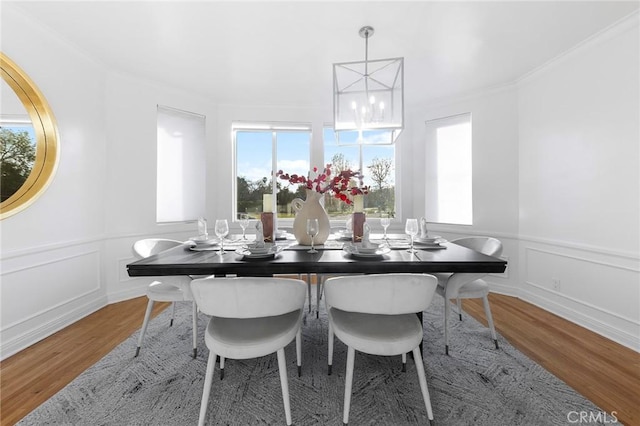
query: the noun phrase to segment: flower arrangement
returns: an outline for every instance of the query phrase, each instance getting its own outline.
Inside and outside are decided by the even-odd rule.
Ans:
[[[363,175],[359,171],[355,172],[349,169],[344,170],[337,173],[332,176],[331,164],[327,164],[320,174],[315,166],[312,171],[317,174],[315,178],[306,177],[302,175],[284,173],[281,169],[275,175],[290,184],[302,184],[306,189],[313,190],[321,194],[330,194],[334,197],[348,204],[354,203],[348,196],[361,195],[366,195],[369,191],[369,187],[362,184]],[[351,185],[351,180],[355,178],[360,182],[357,186]]]

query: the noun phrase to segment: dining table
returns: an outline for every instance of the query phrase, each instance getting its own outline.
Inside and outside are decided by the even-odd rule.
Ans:
[[[310,247],[298,245],[292,237],[276,240],[275,245],[280,249],[274,255],[254,257],[243,255],[243,247],[252,242],[252,236],[244,241],[242,237],[234,236],[224,243],[225,254],[220,254],[219,245],[213,244],[207,247],[198,247],[191,241],[185,241],[184,245],[127,264],[128,276],[206,275],[225,276],[229,275],[246,276],[269,276],[283,274],[326,274],[330,275],[353,274],[466,272],[475,273],[501,273],[505,271],[507,263],[504,259],[492,257],[442,239],[437,246],[415,244],[415,252],[408,252],[410,244],[406,235],[388,235],[386,239],[373,233],[370,241],[388,245],[389,249],[381,254],[359,255],[346,250],[353,243],[337,238],[332,234],[324,244],[316,245],[317,253],[309,253]]]

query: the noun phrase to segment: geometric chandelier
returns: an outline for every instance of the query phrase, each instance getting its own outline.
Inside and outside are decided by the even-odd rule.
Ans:
[[[365,39],[365,60],[333,64],[333,91],[334,127],[337,136],[344,131],[358,131],[358,143],[363,143],[363,135],[370,131],[388,131],[382,133],[390,135],[388,143],[393,143],[402,130],[404,122],[404,87],[403,80],[404,58],[396,58],[376,60],[368,60],[368,40],[374,33],[374,29],[368,25],[359,30],[359,35]]]

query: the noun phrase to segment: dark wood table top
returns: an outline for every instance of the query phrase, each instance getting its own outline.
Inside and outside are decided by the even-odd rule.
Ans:
[[[217,251],[191,251],[187,245],[172,249],[129,264],[127,268],[130,276],[197,275],[221,275],[232,274],[248,276],[267,276],[275,274],[287,274],[310,273],[320,274],[379,273],[420,273],[453,272],[496,273],[504,272],[507,262],[501,259],[488,256],[453,243],[442,243],[447,248],[436,250],[418,250],[417,254],[412,254],[403,249],[394,249],[380,258],[355,258],[339,249],[320,250],[315,254],[309,254],[306,250],[286,249],[271,259],[256,259],[246,260],[231,249],[226,249],[227,253],[221,256]]]

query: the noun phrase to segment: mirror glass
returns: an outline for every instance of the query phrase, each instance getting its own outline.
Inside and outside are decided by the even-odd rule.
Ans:
[[[19,67],[0,51],[0,66],[2,73],[2,79],[0,87],[0,99],[2,107],[0,114],[0,220],[20,211],[32,204],[44,191],[51,181],[58,163],[58,135],[54,117],[46,100],[37,87]]]
[[[7,200],[21,188],[31,173],[35,162],[36,154],[36,135],[30,118],[23,104],[7,83],[3,79],[0,83],[1,102],[2,108],[0,115],[0,168],[1,172],[0,191],[0,202]]]

